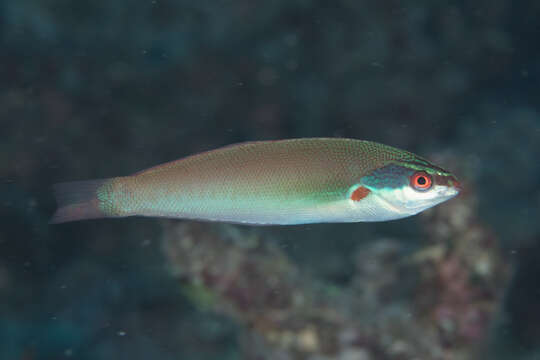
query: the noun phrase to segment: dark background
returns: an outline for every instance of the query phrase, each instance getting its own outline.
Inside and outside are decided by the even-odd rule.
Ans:
[[[0,2],[0,359],[56,359],[64,357],[83,359],[239,359],[235,337],[238,325],[213,313],[199,312],[169,275],[160,247],[160,228],[153,218],[92,221],[55,226],[46,224],[55,207],[50,187],[54,182],[125,175],[188,154],[246,140],[318,136],[352,137],[383,142],[424,155],[449,154],[463,162],[464,174],[456,174],[478,194],[480,217],[493,229],[516,272],[506,295],[493,345],[501,347],[501,358],[540,359],[540,291],[538,287],[540,245],[540,128],[539,109],[540,54],[539,35],[540,2],[500,0],[468,1],[319,1],[293,0],[259,1],[115,1],[20,0]],[[373,234],[413,239],[420,231],[415,217],[391,223],[303,226],[290,229],[263,228],[259,230],[279,235],[290,256],[311,273],[337,283],[346,283],[352,262],[347,255],[360,238]]]

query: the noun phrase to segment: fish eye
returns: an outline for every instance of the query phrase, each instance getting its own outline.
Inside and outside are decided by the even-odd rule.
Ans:
[[[424,191],[429,189],[432,185],[432,180],[431,176],[424,172],[420,171],[413,174],[410,181],[413,188],[420,191]]]

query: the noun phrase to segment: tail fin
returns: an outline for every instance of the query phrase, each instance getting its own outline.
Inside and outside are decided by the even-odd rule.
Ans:
[[[72,182],[58,183],[53,186],[55,195],[58,205],[58,209],[50,221],[51,224],[63,223],[65,222],[89,219],[93,219],[107,217],[107,215],[100,210],[99,204],[99,200],[97,196],[97,190],[110,179],[101,179],[97,180],[77,181]]]

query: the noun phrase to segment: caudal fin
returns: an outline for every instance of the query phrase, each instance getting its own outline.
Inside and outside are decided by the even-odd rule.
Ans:
[[[55,184],[53,187],[58,206],[57,210],[50,221],[51,224],[63,223],[65,222],[89,219],[93,219],[107,217],[100,209],[99,204],[99,200],[97,196],[97,190],[109,179],[94,180],[67,182]]]

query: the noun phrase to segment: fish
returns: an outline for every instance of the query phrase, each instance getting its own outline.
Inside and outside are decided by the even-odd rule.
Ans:
[[[102,179],[77,181],[54,184],[54,190],[58,207],[50,222],[54,224],[89,219],[137,216],[173,218],[257,225],[289,225],[319,223],[388,221],[412,216],[454,197],[462,190],[460,184],[453,174],[410,152],[371,141],[343,138],[300,138],[239,143],[185,157],[140,171],[132,175]]]

